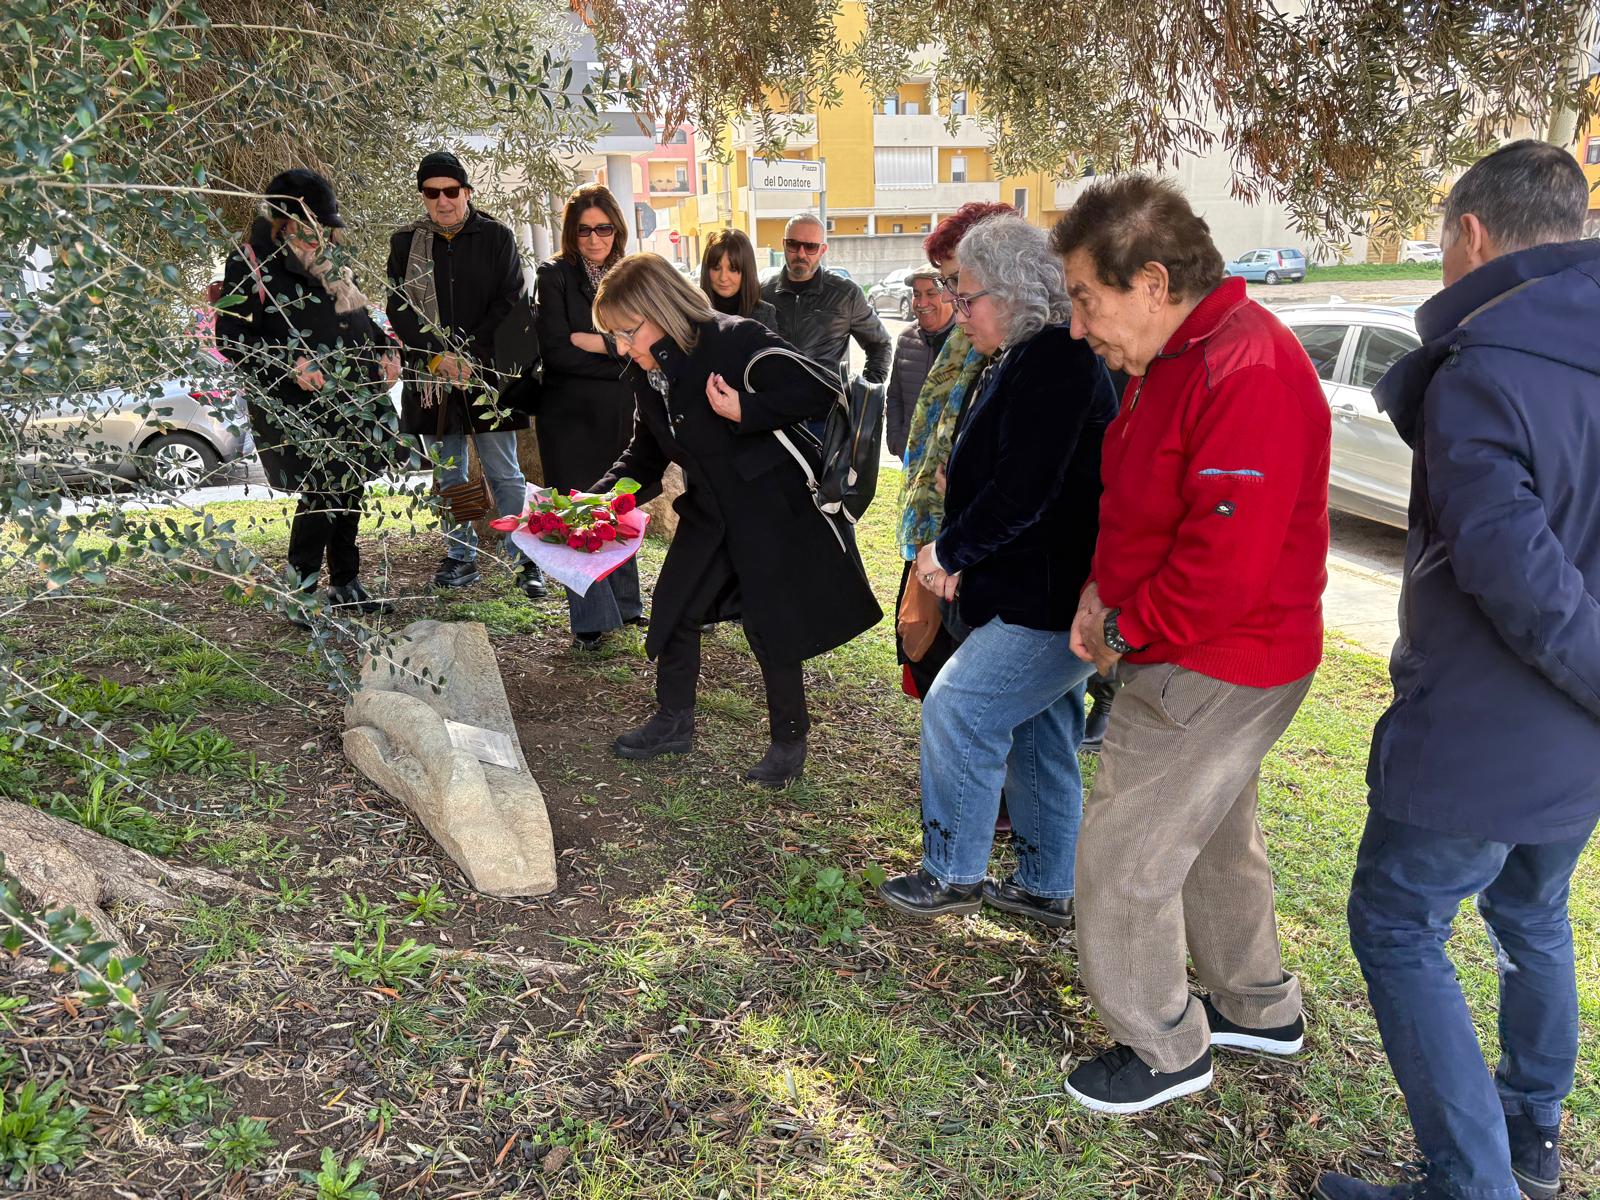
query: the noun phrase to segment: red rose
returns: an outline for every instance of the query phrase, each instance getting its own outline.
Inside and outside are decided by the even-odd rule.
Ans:
[[[617,536],[617,531],[615,527],[608,523],[599,523],[596,528],[596,533],[602,542],[607,542],[614,541]]]
[[[632,494],[625,494],[617,497],[609,503],[611,508],[618,516],[623,515],[635,509],[637,505],[636,497]]]
[[[577,549],[583,549],[585,546],[585,540],[584,535],[575,532],[568,535],[567,540],[567,544],[570,548]]]

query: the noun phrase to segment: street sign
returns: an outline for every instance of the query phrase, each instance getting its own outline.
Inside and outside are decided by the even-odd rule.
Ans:
[[[657,227],[657,217],[654,209],[644,203],[635,203],[635,218],[637,237],[641,242],[655,234]]]
[[[750,189],[758,191],[772,190],[817,192],[824,189],[824,168],[821,162],[809,160],[778,160],[764,161],[758,158],[751,158],[749,164]]]
[[[679,232],[674,230],[669,233],[668,236],[670,242],[675,245],[680,242],[680,236]]]

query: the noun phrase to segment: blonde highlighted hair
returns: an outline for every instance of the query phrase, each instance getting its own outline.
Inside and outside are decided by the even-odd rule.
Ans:
[[[600,333],[614,333],[620,328],[628,328],[642,318],[653,323],[686,352],[692,350],[698,339],[696,324],[713,319],[713,311],[705,294],[691,283],[664,256],[651,252],[640,252],[625,257],[607,271],[600,283],[593,306],[593,323]]]

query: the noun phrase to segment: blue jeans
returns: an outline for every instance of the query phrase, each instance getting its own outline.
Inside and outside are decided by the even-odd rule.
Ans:
[[[568,603],[570,628],[574,634],[596,634],[619,628],[627,620],[635,620],[643,616],[643,606],[638,568],[638,558],[636,554],[606,578],[592,584],[585,595],[581,596],[569,589],[565,589]]]
[[[1365,977],[1387,1056],[1405,1098],[1419,1148],[1443,1187],[1458,1200],[1519,1200],[1512,1173],[1504,1115],[1525,1115],[1539,1126],[1558,1126],[1561,1104],[1573,1085],[1580,1031],[1572,933],[1567,907],[1570,880],[1589,835],[1556,843],[1512,845],[1406,825],[1371,811],[1361,841],[1348,909],[1352,947]],[[1493,1078],[1485,1071],[1478,1036],[1445,948],[1461,901],[1473,895],[1493,941],[1499,966],[1499,1063]]]
[[[517,451],[517,435],[514,430],[473,435],[481,468],[490,486],[499,515],[518,515],[527,505],[526,479],[520,468]],[[468,435],[448,434],[443,437],[424,435],[422,440],[426,452],[441,464],[435,469],[442,486],[465,482],[469,476]],[[478,536],[473,524],[456,524],[447,511],[441,511],[440,518],[447,542],[447,557],[460,561],[475,561],[478,554]],[[514,567],[525,557],[508,536],[503,542],[505,558]]]
[[[923,704],[921,765],[924,868],[947,884],[971,884],[986,877],[1002,786],[1012,823],[1020,886],[1037,897],[1061,898],[1073,895],[1077,836],[1082,814],[1082,783],[1076,754],[1084,734],[1084,689],[1095,668],[1071,654],[1069,633],[1035,630],[994,619],[971,631],[937,677]]]

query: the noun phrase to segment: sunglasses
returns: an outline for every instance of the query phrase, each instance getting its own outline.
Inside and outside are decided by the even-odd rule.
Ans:
[[[972,309],[972,303],[976,300],[991,294],[991,289],[985,289],[968,295],[952,292],[950,297],[957,312],[963,317],[970,317]]]
[[[425,186],[420,189],[425,198],[429,200],[437,200],[442,197],[455,200],[465,191],[470,191],[470,187],[456,186],[438,187]]]
[[[821,251],[823,243],[815,241],[805,241],[789,238],[785,238],[783,243],[786,250],[793,252],[802,252],[809,255],[814,255]]]
[[[604,239],[614,236],[616,226],[611,223],[604,223],[591,226],[582,224],[576,226],[576,234],[579,239],[593,237]]]

